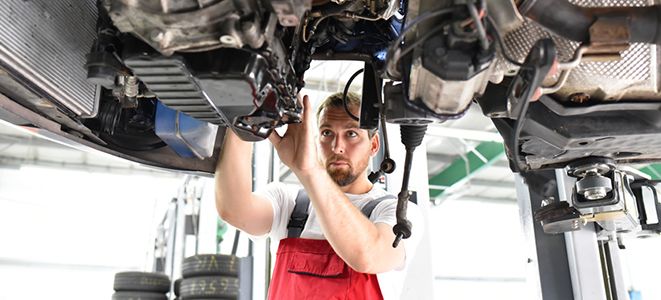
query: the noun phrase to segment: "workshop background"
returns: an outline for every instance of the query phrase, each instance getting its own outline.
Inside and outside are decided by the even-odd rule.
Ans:
[[[111,299],[113,275],[118,271],[135,270],[151,271],[158,229],[172,200],[179,196],[183,185],[191,180],[191,176],[143,166],[63,141],[33,134],[29,129],[16,127],[0,120],[0,300],[37,299]],[[422,267],[433,269],[433,299],[490,299],[525,300],[527,266],[526,243],[522,234],[513,176],[503,151],[502,138],[474,104],[463,118],[430,127],[425,140],[430,201],[428,212],[428,243],[420,245],[428,248],[432,260]],[[630,289],[642,291],[642,299],[661,299],[661,289],[656,282],[661,265],[661,237],[642,240],[625,240],[622,255],[626,281]],[[355,62],[314,62],[306,77],[306,93],[315,103],[332,92],[341,91],[350,75],[363,64]],[[196,178],[204,195],[201,208],[213,216],[213,183],[211,178]],[[226,227],[220,252],[227,253],[235,230]],[[283,166],[278,171],[280,181],[295,183],[296,177]],[[359,75],[351,86],[351,90],[360,92],[362,79]],[[400,143],[398,134],[390,133],[390,144]],[[238,255],[245,253],[244,245]]]

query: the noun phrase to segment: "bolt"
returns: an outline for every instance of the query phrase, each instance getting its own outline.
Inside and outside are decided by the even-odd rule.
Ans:
[[[137,97],[137,96],[139,92],[139,87],[137,79],[137,77],[133,76],[127,76],[124,88],[124,93],[127,97],[132,98]]]
[[[578,220],[574,220],[573,222],[572,220],[572,229],[578,229],[579,227],[579,222]]]
[[[582,104],[588,102],[590,99],[590,95],[585,93],[574,93],[569,96],[569,101],[574,102],[572,103]]]
[[[227,45],[234,46],[237,44],[237,40],[232,36],[228,35],[224,35],[219,38],[220,42]]]
[[[585,171],[586,172],[586,176],[595,176],[599,175],[599,169],[597,168],[592,168]]]
[[[606,188],[602,187],[597,187],[595,188],[589,189],[584,192],[584,197],[589,200],[596,200],[605,198],[607,194],[607,192]]]

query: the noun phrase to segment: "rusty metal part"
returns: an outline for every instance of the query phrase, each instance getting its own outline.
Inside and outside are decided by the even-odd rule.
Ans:
[[[565,62],[560,62],[557,69],[561,71],[555,83],[551,85],[542,86],[541,90],[542,94],[549,94],[554,93],[561,89],[565,83],[572,69],[573,69],[579,65],[585,52],[587,51],[589,47],[584,45],[575,50],[572,60]]]
[[[567,78],[561,88],[554,93],[554,98],[559,101],[569,101],[570,96],[577,93],[587,93],[592,101],[650,101],[661,100],[661,96],[658,92],[661,88],[658,78],[661,77],[658,59],[661,54],[657,45],[634,43],[619,54],[614,51],[603,51],[598,55],[594,49],[590,55],[581,56],[580,62],[574,59],[581,44],[550,32],[536,23],[527,19],[523,25],[503,36],[505,49],[514,60],[521,61],[529,51],[534,41],[545,38],[553,38],[558,48],[559,60],[567,62],[574,61],[581,64],[572,65],[565,63],[559,63],[560,71],[573,66],[571,74],[564,74]],[[570,0],[571,4],[588,7],[591,9],[604,11],[617,9],[610,7],[625,6],[648,7],[655,4],[654,0],[631,0],[624,2],[617,0]],[[516,74],[518,67],[506,61],[500,53],[494,73],[499,76]],[[555,76],[553,82],[545,82],[547,88],[553,86],[560,76]],[[649,29],[654,32],[654,27]],[[587,47],[588,43],[582,43]]]
[[[554,84],[545,87],[544,93],[554,93],[558,99],[568,99],[569,95],[579,92],[586,92],[595,100],[614,101],[627,99],[636,100],[656,100],[661,98],[658,91],[661,87],[659,83],[658,46],[641,44],[646,43],[657,44],[661,43],[661,7],[652,0],[633,0],[625,2],[614,0],[573,0],[567,1],[525,0],[518,6],[525,15],[559,36],[551,35],[559,46],[561,58],[567,54],[568,49],[575,49],[577,40],[590,47],[583,54],[581,61],[586,62],[571,72],[561,72]],[[506,43],[526,44],[525,39],[535,40],[550,36],[546,29],[537,28],[535,22],[526,22],[522,29],[518,29],[506,38]],[[496,71],[508,74],[514,73],[517,68],[502,62]],[[530,34],[539,35],[531,38]],[[504,71],[502,66],[508,66]]]
[[[588,102],[590,99],[590,95],[585,93],[576,93],[569,96],[569,100],[574,103],[581,104]]]
[[[605,42],[602,44],[592,44],[584,45],[575,50],[574,57],[569,61],[559,63],[558,68],[560,72],[557,79],[554,84],[545,86],[541,88],[542,94],[550,94],[558,92],[564,85],[569,77],[571,71],[578,66],[582,61],[589,62],[604,62],[621,60],[621,51],[625,50],[630,46],[627,44],[622,44]]]
[[[622,17],[599,17],[592,25],[589,30],[590,38],[590,46],[585,54],[586,58],[593,55],[600,57],[606,56],[613,58],[621,59],[621,52],[629,48],[630,32],[626,19]]]
[[[621,17],[601,17],[596,20],[589,29],[589,35],[590,43],[579,47],[575,52],[572,60],[568,62],[560,63],[558,68],[561,72],[557,80],[553,85],[542,87],[542,94],[550,94],[559,91],[566,82],[572,69],[578,66],[582,61],[599,62],[613,61],[622,59],[621,52],[629,48],[630,33],[626,18]]]
[[[526,16],[559,35],[578,42],[590,42],[590,28],[598,19],[605,18],[610,23],[612,18],[620,18],[626,21],[624,25],[630,31],[628,42],[636,42],[656,44],[661,44],[661,5],[654,5],[650,7],[623,7],[619,6],[609,7],[584,7],[575,5],[566,0],[526,0],[519,7],[521,12]]]

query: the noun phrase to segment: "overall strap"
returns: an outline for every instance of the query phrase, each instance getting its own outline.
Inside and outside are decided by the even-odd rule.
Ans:
[[[388,194],[384,196],[370,201],[361,209],[361,211],[368,219],[371,216],[372,212],[377,205],[381,202],[387,199],[397,199],[394,195]]]
[[[287,226],[288,232],[287,238],[299,238],[305,226],[309,215],[308,211],[310,200],[305,189],[300,189],[297,194],[294,208]],[[386,196],[371,200],[362,207],[361,211],[368,219],[377,205],[381,202],[387,199],[396,199],[395,195],[387,194]]]
[[[295,202],[295,206],[294,208],[287,226],[289,238],[296,238],[300,237],[308,218],[308,209],[310,200],[307,193],[304,189],[299,189]]]

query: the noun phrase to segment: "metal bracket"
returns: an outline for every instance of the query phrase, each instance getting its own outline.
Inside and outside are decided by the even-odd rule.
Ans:
[[[597,60],[601,61],[606,60],[617,60],[621,59],[621,52],[629,48],[630,35],[628,23],[627,19],[623,17],[619,17],[615,16],[611,17],[607,16],[601,16],[592,25],[589,30],[590,36],[590,44],[589,51],[585,54],[590,56],[593,61]]]

